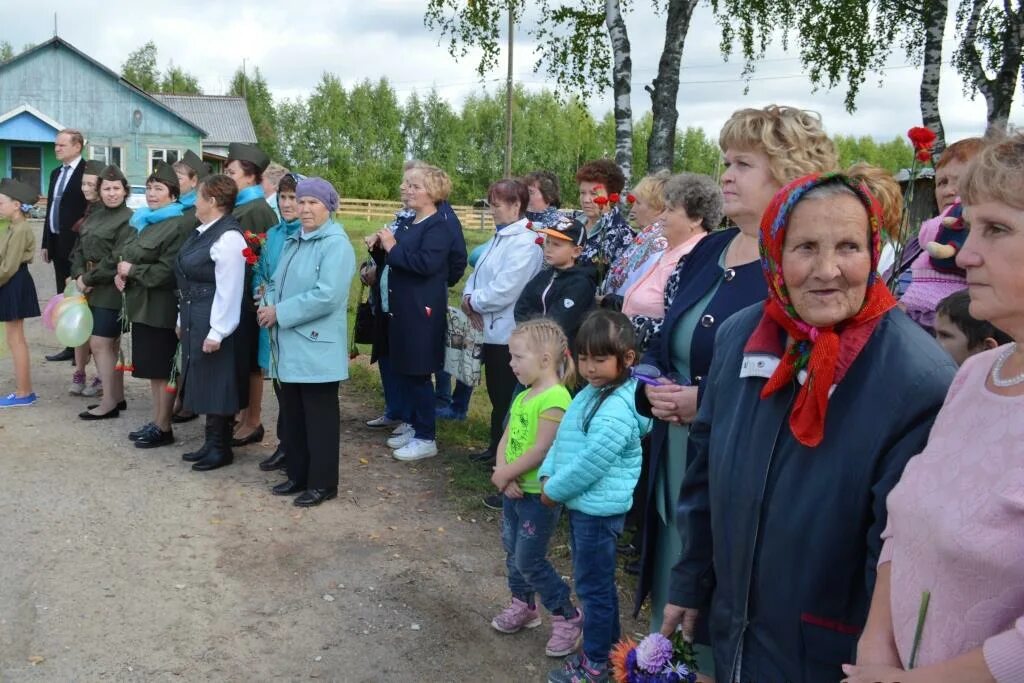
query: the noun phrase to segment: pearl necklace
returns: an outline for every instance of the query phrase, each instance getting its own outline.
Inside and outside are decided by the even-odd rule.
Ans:
[[[1017,349],[1017,343],[1010,343],[1007,347],[998,357],[993,366],[991,372],[991,378],[993,383],[996,387],[1005,388],[1012,387],[1024,383],[1024,372],[1009,378],[1003,378],[1000,374],[1005,363],[1009,358]]]

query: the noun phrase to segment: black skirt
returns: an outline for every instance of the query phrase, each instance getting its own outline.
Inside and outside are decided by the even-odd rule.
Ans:
[[[93,324],[92,335],[103,338],[116,339],[121,335],[122,325],[119,319],[120,311],[108,308],[93,306],[89,306],[93,316]]]
[[[28,265],[23,263],[9,281],[0,286],[0,321],[12,321],[41,316],[39,302],[34,282],[28,270]]]
[[[131,361],[134,366],[133,377],[144,379],[169,380],[178,342],[174,329],[152,327],[135,321],[131,326],[132,338],[132,354]]]

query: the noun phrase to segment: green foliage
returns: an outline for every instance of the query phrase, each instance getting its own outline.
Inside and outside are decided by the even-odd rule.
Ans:
[[[166,71],[161,75],[158,65],[158,51],[154,41],[149,41],[142,46],[129,54],[122,67],[122,77],[148,93],[187,94],[202,94],[197,78],[170,61]]]
[[[202,94],[197,78],[171,62],[168,67],[161,80],[159,88],[160,92],[164,93],[183,94]]]
[[[122,76],[127,80],[147,92],[159,92],[160,84],[160,78],[157,65],[157,47],[153,41],[149,41],[141,47],[130,53],[122,66]]]
[[[276,112],[272,96],[258,66],[251,77],[240,68],[234,74],[229,91],[230,95],[241,96],[246,99],[248,109],[256,134],[258,145],[273,159],[279,158]]]
[[[888,142],[879,143],[869,136],[860,137],[837,135],[832,138],[839,153],[841,168],[845,168],[856,162],[865,162],[885,169],[895,174],[902,169],[910,167],[913,161],[913,151],[907,140],[902,137],[896,137]]]
[[[0,42],[0,62],[3,62],[13,58],[15,54],[13,47],[10,42],[5,40]]]

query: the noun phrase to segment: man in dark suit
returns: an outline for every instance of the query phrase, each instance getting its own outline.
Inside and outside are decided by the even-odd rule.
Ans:
[[[78,237],[72,226],[84,216],[87,204],[81,189],[81,182],[85,165],[82,156],[84,137],[80,131],[73,129],[65,129],[58,132],[55,142],[55,157],[62,164],[51,173],[49,184],[47,210],[43,232],[41,255],[44,262],[53,263],[57,294],[64,290],[66,281],[70,274],[70,255]],[[46,356],[47,360],[60,361],[74,359],[74,349],[67,348],[55,354]]]

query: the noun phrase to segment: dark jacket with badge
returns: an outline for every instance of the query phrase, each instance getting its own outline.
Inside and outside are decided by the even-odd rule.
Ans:
[[[797,383],[762,400],[760,393],[775,367],[765,355],[744,356],[744,347],[762,316],[762,303],[735,314],[721,326],[698,414],[690,429],[688,464],[675,517],[683,540],[681,559],[673,570],[668,602],[684,606],[711,606],[700,615],[709,627],[717,680],[743,682],[833,683],[844,677],[839,665],[854,661],[857,640],[867,617],[886,520],[886,496],[899,479],[908,459],[922,450],[957,367],[933,340],[899,309],[887,313],[830,397],[823,442],[816,448],[803,447],[793,436],[788,423]]]
[[[448,293],[449,284],[459,281],[465,268],[465,244],[460,226],[454,213],[446,203],[442,203],[436,212],[418,223],[404,222],[396,226],[394,233],[397,243],[386,255],[377,249],[378,278],[383,271],[382,265],[388,265],[387,283],[389,307],[387,329],[389,355],[393,372],[405,375],[429,375],[443,368],[446,340]],[[462,263],[461,269],[451,265],[453,257]]]
[[[193,229],[191,222],[180,215],[147,226],[140,232],[132,231],[120,247],[117,261],[126,261],[133,264],[127,280],[125,295],[129,320],[154,327],[169,329],[175,329],[178,312],[174,266],[178,251]]]
[[[135,234],[135,229],[129,224],[133,211],[123,204],[113,209],[100,205],[94,208],[82,224],[79,239],[71,254],[71,276],[74,280],[81,276],[85,285],[93,288],[85,295],[90,306],[117,310],[121,309],[122,299],[121,294],[113,284],[120,253],[125,242]]]
[[[569,348],[572,349],[575,336],[584,318],[595,306],[595,296],[597,287],[596,274],[593,268],[575,264],[571,267],[563,270],[552,268],[543,269],[527,283],[515,305],[514,317],[517,324],[533,318],[546,317],[553,319],[559,324],[569,340]]]

